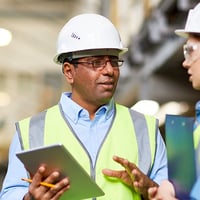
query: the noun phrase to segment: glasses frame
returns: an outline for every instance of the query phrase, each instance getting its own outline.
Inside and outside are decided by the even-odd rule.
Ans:
[[[91,61],[83,61],[73,60],[69,62],[72,64],[81,64],[89,66],[95,69],[101,69],[105,68],[108,62],[110,63],[113,68],[118,68],[122,66],[124,62],[124,60],[116,58],[110,58],[105,60],[103,59],[98,59]]]

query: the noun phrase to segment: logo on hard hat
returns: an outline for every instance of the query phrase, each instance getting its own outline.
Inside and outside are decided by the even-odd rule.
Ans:
[[[74,33],[72,33],[71,36],[72,38],[77,39],[78,39],[79,41],[80,37]]]

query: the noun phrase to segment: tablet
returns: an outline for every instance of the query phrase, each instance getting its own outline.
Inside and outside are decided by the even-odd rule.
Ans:
[[[194,118],[190,117],[183,116],[177,115],[166,115],[165,132],[167,152],[168,162],[168,166],[169,178],[173,183],[175,187],[176,193],[176,197],[179,199],[189,199],[190,192],[196,179],[195,153],[194,149],[193,138],[193,128]]]
[[[68,176],[70,180],[70,189],[63,194],[61,199],[66,199],[77,200],[89,198],[96,197],[104,195],[104,193],[102,190],[95,182],[75,159],[64,146],[63,144],[55,144],[53,145],[40,147],[16,153],[16,156],[21,160],[25,167],[31,174],[35,174],[38,168],[42,164],[46,164],[48,173],[50,173],[55,170],[60,171],[62,177]]]

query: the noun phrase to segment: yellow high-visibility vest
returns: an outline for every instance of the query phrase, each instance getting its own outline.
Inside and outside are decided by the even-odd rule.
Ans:
[[[141,196],[134,191],[134,190],[123,183],[118,179],[105,177],[102,173],[102,169],[107,168],[115,170],[124,170],[124,168],[112,160],[113,155],[116,155],[125,158],[134,163],[147,175],[150,173],[154,160],[156,149],[156,135],[158,127],[158,121],[153,117],[139,113],[121,105],[116,104],[116,111],[115,116],[108,132],[99,149],[95,165],[93,168],[90,156],[86,149],[73,132],[67,120],[63,114],[61,106],[57,105],[35,116],[23,120],[17,123],[16,124],[17,129],[21,143],[22,149],[29,149],[35,147],[59,143],[63,143],[65,146],[79,163],[104,191],[106,195],[96,198],[98,200],[140,200]]]

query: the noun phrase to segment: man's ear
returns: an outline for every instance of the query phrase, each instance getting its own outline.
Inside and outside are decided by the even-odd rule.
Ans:
[[[73,83],[73,75],[74,71],[73,73],[74,69],[74,66],[71,64],[67,62],[66,62],[64,63],[63,64],[62,69],[63,73],[65,76],[67,80],[70,84]]]

